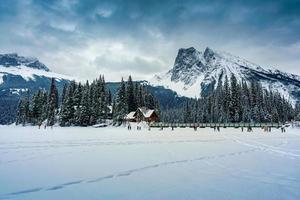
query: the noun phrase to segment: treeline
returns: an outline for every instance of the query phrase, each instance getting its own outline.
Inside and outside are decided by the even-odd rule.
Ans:
[[[59,116],[59,124],[62,126],[69,126],[73,125],[82,126],[86,126],[93,125],[106,119],[111,111],[109,106],[111,105],[112,100],[112,96],[110,91],[106,87],[104,76],[100,76],[98,79],[94,80],[90,85],[87,80],[85,84],[77,83],[73,80],[68,86],[64,87],[62,94],[62,103],[58,114]]]
[[[116,95],[113,98],[111,92],[107,87],[105,81],[104,76],[100,76],[99,78],[89,83],[88,80],[85,84],[77,83],[73,81],[66,85],[64,87],[61,95],[58,94],[54,79],[51,80],[51,84],[49,92],[41,90],[31,96],[28,90],[26,97],[20,100],[17,111],[16,124],[26,124],[39,125],[43,124],[48,126],[52,126],[57,123],[61,126],[88,126],[100,123],[107,119],[111,119],[115,122],[122,121],[129,112],[134,111],[139,107],[145,106],[154,109],[159,109],[158,101],[149,93],[145,89],[143,85],[133,82],[130,75],[127,82],[121,81],[119,88]]]
[[[149,92],[148,92],[142,84],[136,83],[133,82],[131,77],[130,75],[126,84],[122,79],[118,90],[115,96],[113,106],[113,117],[114,121],[122,122],[125,116],[129,113],[133,111],[136,111],[138,107],[146,107],[149,109],[155,109],[159,114],[160,110],[159,107],[159,103],[155,97]]]
[[[55,80],[53,79],[52,78],[49,94],[44,90],[38,90],[38,92],[31,97],[30,92],[31,91],[27,90],[26,95],[26,97],[21,99],[18,105],[16,117],[16,125],[21,124],[26,125],[24,124],[30,123],[34,125],[40,124],[45,120],[47,119],[47,125],[51,126],[54,125],[56,114],[58,107],[58,91],[55,85]]]
[[[252,81],[250,84],[243,82],[239,83],[234,75],[232,75],[229,81],[227,76],[223,84],[220,80],[215,90],[208,95],[200,99],[191,99],[186,101],[181,107],[164,111],[161,115],[161,120],[165,122],[176,122],[193,123],[197,122],[202,123],[217,123],[240,122],[285,122],[295,118],[297,114],[300,110],[298,104],[295,109],[292,106],[288,100],[287,100],[278,93],[265,90],[259,82]]]

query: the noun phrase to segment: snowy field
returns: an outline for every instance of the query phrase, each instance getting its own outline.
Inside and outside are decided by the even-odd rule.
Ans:
[[[168,199],[168,200],[231,199],[300,199],[300,129],[290,128],[283,134],[274,129],[271,133],[265,133],[259,129],[254,129],[253,133],[242,133],[240,129],[221,129],[220,133],[215,132],[211,129],[200,129],[196,132],[192,129],[165,129],[161,131],[157,129],[137,131],[129,131],[125,128],[59,128],[40,130],[35,127],[22,127],[0,126],[0,199],[44,200],[61,199],[68,200],[87,199],[108,200],[116,199],[143,200]]]

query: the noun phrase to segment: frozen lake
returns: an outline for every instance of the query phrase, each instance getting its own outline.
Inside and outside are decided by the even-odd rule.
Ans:
[[[129,131],[125,128],[59,128],[40,130],[35,127],[24,127],[0,126],[0,199],[44,200],[61,199],[102,199],[106,200],[117,199],[143,200],[166,199],[170,200],[231,199],[300,199],[300,129],[289,128],[285,134],[273,128],[272,133],[265,133],[260,129],[256,129],[251,133],[242,132],[238,129],[221,129],[220,133],[215,132],[211,129],[200,129],[196,132],[192,129],[165,129],[161,131],[157,129],[137,131],[135,130]]]

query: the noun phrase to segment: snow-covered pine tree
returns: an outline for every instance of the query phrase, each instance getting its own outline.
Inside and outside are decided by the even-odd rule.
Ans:
[[[192,119],[191,114],[192,116],[191,112],[191,109],[189,103],[189,101],[186,101],[185,105],[184,114],[184,123],[188,123],[191,122]]]
[[[144,107],[145,105],[145,101],[143,91],[143,86],[138,84],[137,82],[136,85],[136,95],[137,103],[137,107]]]
[[[134,111],[136,111],[137,107],[137,103],[136,96],[134,89],[134,84],[132,80],[132,78],[130,75],[127,82],[127,101],[128,109],[128,113]]]
[[[44,122],[46,120],[47,116],[47,104],[48,96],[47,91],[43,90],[41,97],[42,101],[42,113],[38,121],[39,121],[39,124],[43,124],[41,123]]]
[[[75,113],[75,105],[74,98],[75,82],[71,82],[67,87],[66,92],[66,94],[61,105],[60,111],[59,122],[61,126],[69,126],[74,123]]]
[[[30,114],[30,107],[29,90],[27,90],[26,93],[25,97],[24,97],[21,99],[20,100],[17,109],[16,121],[16,125],[22,124],[24,127],[26,123],[29,122]]]
[[[90,120],[89,124],[94,124],[96,123],[98,118],[99,102],[98,96],[99,94],[97,90],[97,84],[93,81],[90,86],[90,95],[89,104],[91,109],[90,110]]]
[[[79,109],[79,117],[78,122],[80,126],[86,126],[90,125],[90,93],[90,89],[89,82],[87,81],[83,88],[82,98],[81,101]]]
[[[16,121],[16,125],[22,124],[24,126],[26,124],[28,116],[26,116],[26,113],[28,113],[27,109],[29,109],[29,107],[26,99],[24,98],[20,100],[18,105],[17,112]]]
[[[52,78],[51,80],[51,84],[49,92],[48,100],[47,105],[47,125],[49,126],[53,126],[55,124],[56,120],[55,118],[56,116],[58,104],[58,92],[55,83],[55,78]]]
[[[116,95],[115,94],[114,103],[113,120],[116,122],[122,122],[127,114],[128,109],[127,105],[126,90],[125,84],[123,78],[122,78],[121,82]]]
[[[31,120],[30,122],[34,125],[40,125],[44,119],[45,105],[44,107],[45,102],[46,104],[44,91],[40,90],[38,90],[38,91],[33,97],[30,104],[31,104],[30,109],[31,115],[30,113],[31,118]]]
[[[79,108],[82,98],[83,88],[82,90],[82,85],[80,82],[78,85],[74,82],[72,83],[71,84],[72,89],[73,87],[74,92],[73,97],[74,105],[77,111],[77,108]]]
[[[100,94],[99,98],[100,102],[100,116],[99,120],[101,120],[101,121],[107,118],[108,106],[107,104],[106,89],[104,76],[102,76],[101,79],[100,90]]]
[[[223,105],[224,98],[224,93],[222,81],[219,81],[218,85],[217,86],[216,91],[213,93],[215,97],[214,97],[213,114],[213,121],[216,122],[221,122],[225,119]]]
[[[62,93],[61,98],[61,105],[63,103],[66,96],[67,88],[67,84],[64,84]]]
[[[108,89],[107,96],[107,104],[111,106],[112,104],[112,96],[111,91],[112,90]]]
[[[25,98],[24,98],[20,100],[19,109],[17,116],[17,124],[22,124],[24,127],[30,120],[30,92],[28,89],[26,92]]]
[[[239,85],[238,85],[236,77],[232,74],[231,79],[231,86],[230,84],[231,92],[231,97],[229,105],[229,109],[230,119],[231,122],[239,122],[240,120],[240,109],[241,111],[240,98]]]
[[[145,100],[143,101],[145,102],[144,105],[146,107],[150,109],[154,109],[156,108],[156,104],[157,104],[155,99],[153,95],[151,93],[145,92],[144,97]]]
[[[247,84],[244,80],[241,84],[242,84],[241,93],[240,92],[241,98],[241,105],[242,112],[241,121],[244,122],[250,122],[251,120],[251,116],[250,99],[250,92]]]
[[[223,114],[224,122],[229,122],[229,106],[231,95],[229,85],[229,81],[227,75],[225,77],[224,85],[224,89],[223,106]]]
[[[197,123],[199,121],[198,118],[199,106],[198,105],[197,98],[196,101],[195,100],[193,106],[192,115],[193,123]]]

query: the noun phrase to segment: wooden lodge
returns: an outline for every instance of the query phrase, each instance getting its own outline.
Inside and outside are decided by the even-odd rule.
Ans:
[[[146,108],[147,107],[140,107],[142,108],[137,108],[137,110],[129,113],[129,114],[126,115],[125,120],[131,122],[138,122],[142,121],[151,122],[158,122],[159,120],[159,118],[155,110]]]

